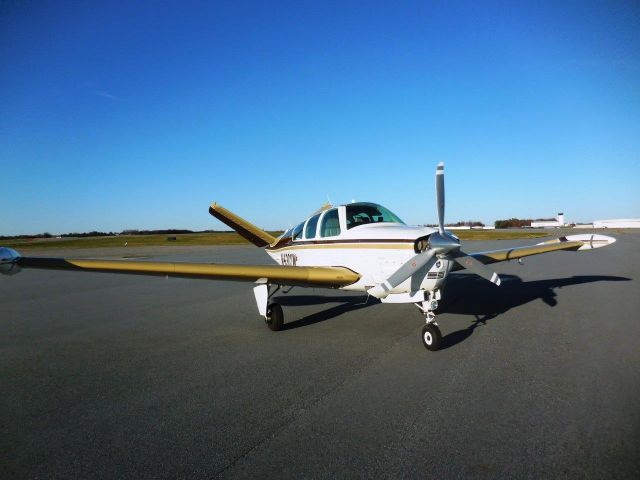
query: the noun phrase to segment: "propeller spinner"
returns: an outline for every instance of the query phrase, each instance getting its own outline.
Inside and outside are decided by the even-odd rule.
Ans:
[[[498,274],[476,259],[462,251],[458,239],[444,230],[445,199],[444,180],[444,162],[440,162],[437,167],[435,180],[436,186],[436,199],[438,219],[438,231],[430,234],[427,241],[428,248],[414,256],[397,270],[384,282],[368,290],[371,295],[381,299],[386,297],[393,289],[412,276],[419,270],[426,266],[427,272],[438,258],[453,260],[464,268],[499,286],[501,282]]]

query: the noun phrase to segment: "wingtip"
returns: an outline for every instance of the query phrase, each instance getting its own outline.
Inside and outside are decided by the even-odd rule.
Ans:
[[[209,213],[213,215],[213,212],[219,212],[222,207],[215,201],[211,203],[208,210],[209,210]]]
[[[599,234],[580,234],[576,235],[570,235],[566,237],[566,241],[576,241],[584,243],[578,250],[590,250],[600,248],[611,245],[616,242],[615,238],[610,236]]]

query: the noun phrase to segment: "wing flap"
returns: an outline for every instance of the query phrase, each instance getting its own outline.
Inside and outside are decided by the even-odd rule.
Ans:
[[[21,268],[32,268],[134,274],[192,278],[229,280],[299,286],[338,287],[345,286],[356,282],[361,276],[345,267],[312,267],[269,265],[210,264],[196,263],[183,263],[119,260],[74,259],[31,257],[19,257],[16,261]]]

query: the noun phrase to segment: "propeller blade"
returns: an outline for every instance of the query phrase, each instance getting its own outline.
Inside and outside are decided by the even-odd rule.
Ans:
[[[466,269],[495,284],[498,286],[501,284],[501,280],[497,273],[475,258],[459,250],[459,254],[451,257],[451,258],[460,265]]]
[[[428,268],[431,268],[431,264],[435,262],[435,252],[432,248],[428,250],[418,254],[413,257],[392,274],[386,281],[368,290],[368,293],[377,298],[382,299],[389,295],[390,290],[396,287],[409,278],[416,272],[426,265],[431,262]]]
[[[444,235],[445,196],[444,183],[444,162],[440,162],[437,167],[436,172],[436,198],[438,218],[438,227],[440,235]]]

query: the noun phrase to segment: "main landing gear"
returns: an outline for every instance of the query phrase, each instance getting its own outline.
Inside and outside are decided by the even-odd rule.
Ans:
[[[426,324],[422,329],[422,341],[424,346],[427,350],[434,351],[438,350],[441,347],[442,335],[438,326],[435,320],[435,315],[433,311],[437,309],[438,305],[439,291],[435,292],[428,292],[426,300],[415,304],[423,314],[425,317]]]
[[[276,331],[282,330],[284,323],[284,317],[281,305],[275,302],[269,303],[269,299],[277,292],[280,290],[280,286],[276,285],[274,290],[269,292],[271,286],[265,283],[254,287],[254,293],[259,312],[264,318],[269,330]],[[287,293],[292,289],[291,288],[282,292]]]
[[[265,322],[270,330],[275,331],[282,330],[284,322],[284,317],[282,308],[280,304],[276,303],[272,303],[268,305],[266,314],[265,318]]]

